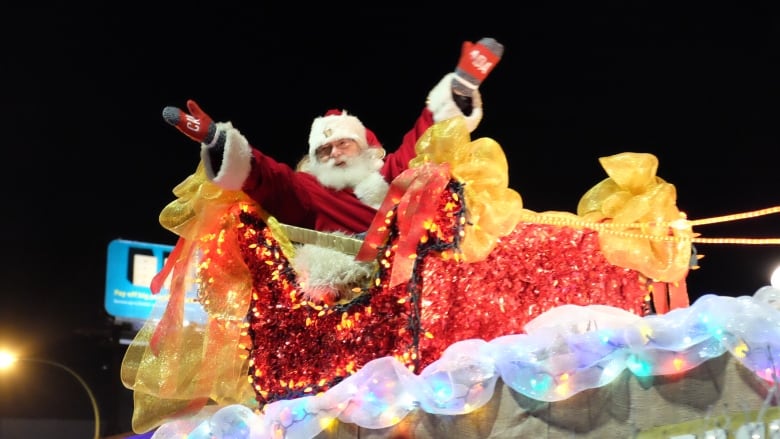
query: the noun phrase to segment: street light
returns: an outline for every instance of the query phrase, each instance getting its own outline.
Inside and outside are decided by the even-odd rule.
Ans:
[[[66,371],[79,382],[86,392],[90,400],[92,406],[94,419],[94,439],[100,439],[100,416],[97,402],[92,391],[84,379],[72,369],[65,365],[54,361],[42,359],[30,358],[19,358],[13,353],[6,351],[0,351],[0,370],[7,369],[13,366],[16,362],[22,361],[50,365]]]

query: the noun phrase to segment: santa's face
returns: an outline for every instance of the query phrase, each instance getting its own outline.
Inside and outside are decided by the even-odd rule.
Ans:
[[[321,163],[325,163],[333,160],[336,167],[341,167],[345,166],[347,160],[360,154],[361,149],[358,143],[352,139],[345,138],[330,142],[321,146],[316,149],[315,154],[317,161]]]
[[[307,171],[313,175],[325,186],[335,189],[353,188],[370,174],[375,173],[382,167],[383,161],[377,157],[377,151],[373,148],[362,149],[353,139],[342,139],[332,142],[317,149],[316,154],[316,160],[309,163]]]

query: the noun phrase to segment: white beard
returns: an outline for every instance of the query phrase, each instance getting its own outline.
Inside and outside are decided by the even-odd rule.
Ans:
[[[376,152],[369,148],[356,156],[345,159],[343,166],[337,166],[334,158],[324,162],[318,162],[314,160],[310,160],[306,167],[305,171],[315,176],[320,183],[327,187],[337,190],[352,189],[357,197],[364,203],[375,208],[379,207],[388,191],[389,185],[379,172],[383,165],[383,160],[377,157]]]
[[[291,263],[299,275],[303,291],[308,299],[320,302],[349,301],[355,296],[353,289],[357,287],[363,288],[368,284],[375,269],[374,263],[358,262],[351,256],[332,249],[318,246],[314,244],[305,244],[298,247]],[[336,190],[351,189],[360,201],[376,209],[380,206],[388,191],[389,185],[379,171],[383,165],[383,161],[378,155],[376,150],[369,148],[357,156],[344,160],[344,165],[336,167],[336,160],[331,159],[325,162],[317,162],[309,158],[300,169],[316,177],[319,182],[325,186]]]

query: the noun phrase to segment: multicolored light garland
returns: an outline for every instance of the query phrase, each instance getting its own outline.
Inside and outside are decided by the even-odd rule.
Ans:
[[[259,414],[242,405],[208,406],[198,415],[166,423],[157,430],[153,439],[186,436],[190,439],[313,438],[335,421],[355,424],[366,429],[386,428],[401,422],[406,415],[415,410],[444,415],[468,414],[486,404],[492,396],[498,378],[517,393],[541,401],[561,401],[587,389],[607,386],[626,370],[638,377],[681,374],[727,352],[762,379],[772,384],[780,371],[780,311],[770,305],[767,297],[780,297],[780,291],[767,287],[753,295],[734,298],[707,294],[687,308],[673,310],[667,314],[640,317],[615,307],[566,305],[543,314],[528,324],[529,333],[504,336],[489,341],[474,339],[456,342],[418,375],[392,357],[377,358],[323,394],[269,403]]]

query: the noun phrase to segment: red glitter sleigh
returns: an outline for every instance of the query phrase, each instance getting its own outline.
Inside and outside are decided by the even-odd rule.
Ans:
[[[306,301],[296,285],[296,275],[283,255],[278,244],[258,216],[247,213],[241,217],[246,229],[239,238],[242,251],[252,274],[254,292],[249,319],[250,349],[250,373],[260,404],[324,391],[375,358],[392,356],[414,371],[419,371],[440,356],[444,349],[456,341],[474,338],[489,340],[504,335],[521,333],[525,324],[543,312],[564,303],[581,305],[608,304],[642,315],[648,313],[647,284],[637,272],[610,264],[600,252],[597,233],[593,231],[538,224],[521,223],[501,241],[485,260],[474,263],[462,263],[451,256],[457,248],[459,214],[448,216],[445,212],[458,188],[452,184],[440,196],[435,232],[427,231],[425,241],[418,246],[410,279],[395,286],[390,285],[390,269],[398,255],[392,250],[399,238],[392,223],[391,239],[379,251],[382,261],[373,286],[348,303],[331,306]]]
[[[163,315],[140,332],[123,365],[125,384],[136,391],[135,425],[142,426],[213,401],[246,403],[251,394],[257,406],[326,391],[373,359],[391,356],[415,372],[421,371],[454,342],[475,338],[489,340],[505,335],[521,333],[527,323],[544,312],[560,305],[610,305],[641,315],[687,305],[685,281],[690,255],[690,241],[675,239],[690,231],[672,225],[680,217],[666,183],[654,176],[655,169],[640,178],[650,182],[639,192],[616,171],[606,183],[582,199],[583,214],[539,214],[523,209],[519,195],[507,187],[507,164],[499,146],[489,138],[471,142],[460,120],[434,126],[417,145],[418,155],[407,172],[395,180],[356,258],[377,263],[374,278],[349,301],[328,304],[307,299],[289,259],[295,248],[275,219],[241,194],[221,191],[204,179],[201,169],[173,191],[179,198],[161,214],[161,223],[181,237],[164,270],[156,277],[152,291],[160,291],[163,281],[172,275],[170,299]],[[183,309],[189,284],[197,285],[197,299],[209,317],[201,332],[185,329]],[[627,200],[628,211],[611,208],[610,216],[598,210],[599,198],[626,190],[643,199],[640,216]],[[647,252],[624,251],[630,243],[635,250],[637,240],[644,241]],[[179,350],[199,346],[198,354],[183,356]],[[642,221],[640,229],[626,228],[627,217],[634,226]]]

